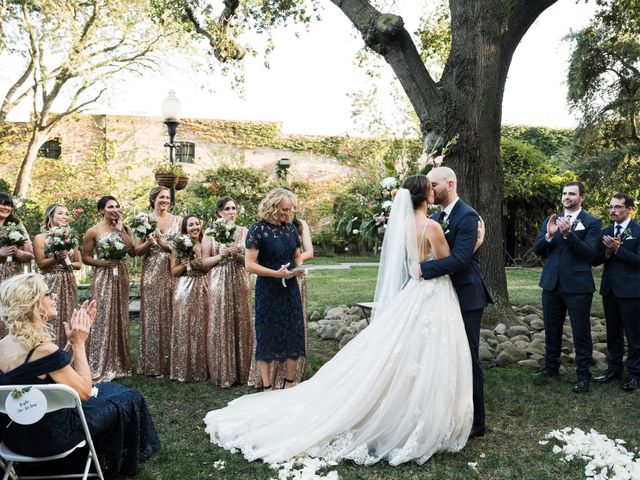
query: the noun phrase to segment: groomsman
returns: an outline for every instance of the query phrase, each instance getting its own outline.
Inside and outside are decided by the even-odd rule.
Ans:
[[[626,334],[628,350],[627,365],[627,377],[620,387],[625,391],[634,391],[640,384],[640,225],[630,218],[634,207],[634,198],[624,193],[613,195],[609,207],[611,225],[602,231],[603,249],[593,263],[597,265],[604,264],[600,293],[602,297],[606,320],[608,355],[608,369],[606,375],[594,378],[595,381],[605,383],[623,377],[624,334]]]
[[[567,311],[570,318],[576,355],[576,367],[577,381],[572,388],[574,393],[583,393],[588,391],[591,378],[592,344],[590,325],[590,311],[595,285],[591,270],[592,259],[598,251],[601,238],[601,220],[581,209],[585,196],[584,185],[580,182],[572,181],[564,185],[562,195],[562,203],[564,210],[561,215],[551,215],[545,221],[534,244],[535,253],[545,259],[539,285],[542,289],[542,296],[546,351],[545,362],[541,375],[550,377],[557,375],[559,370],[563,328]]]

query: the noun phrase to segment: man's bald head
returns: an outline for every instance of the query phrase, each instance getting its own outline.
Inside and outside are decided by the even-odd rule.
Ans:
[[[447,167],[438,167],[433,169],[426,175],[431,183],[434,194],[434,203],[441,205],[444,209],[450,203],[454,201],[458,198],[457,191],[457,178],[455,172],[451,169]]]
[[[443,167],[434,168],[428,172],[427,177],[432,181],[447,182],[452,181],[457,186],[457,178],[455,173],[450,167]]]

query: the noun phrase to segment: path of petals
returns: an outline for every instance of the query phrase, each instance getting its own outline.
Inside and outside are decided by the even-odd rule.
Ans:
[[[561,430],[555,430],[545,435],[545,439],[554,439],[566,445],[553,445],[553,453],[564,455],[562,460],[568,462],[578,458],[586,461],[585,474],[586,479],[603,480],[629,480],[640,479],[640,458],[634,459],[634,453],[629,451],[623,446],[626,442],[620,439],[612,440],[592,429],[587,433],[578,428],[567,427]],[[539,444],[546,445],[548,441],[542,440]]]
[[[336,465],[336,462],[327,462],[319,459],[306,457],[308,458],[298,458],[290,461],[276,464],[271,464],[270,468],[277,470],[277,478],[272,478],[269,480],[316,480],[320,479],[329,480],[339,480],[339,476],[336,470],[327,472],[326,474],[319,472],[327,469],[327,467]]]

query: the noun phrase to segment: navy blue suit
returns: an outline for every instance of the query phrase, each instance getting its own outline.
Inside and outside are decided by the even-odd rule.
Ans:
[[[583,210],[574,221],[571,232],[564,238],[559,229],[548,242],[545,237],[550,216],[544,221],[534,245],[535,252],[544,259],[544,265],[539,284],[542,289],[542,298],[546,346],[545,369],[555,372],[559,370],[563,327],[567,310],[570,318],[576,355],[576,371],[578,380],[591,379],[590,369],[593,350],[590,325],[590,311],[595,285],[591,269],[592,260],[599,250],[601,241],[601,220]]]
[[[628,348],[627,369],[630,376],[640,378],[640,225],[631,219],[622,235],[623,241],[617,252],[607,258],[603,247],[594,260],[595,265],[604,264],[600,293],[602,295],[606,321],[608,353],[608,373],[622,373],[623,369],[624,341],[624,334],[626,334]],[[614,228],[613,224],[602,231],[602,235],[614,236]]]
[[[480,327],[483,310],[486,305],[492,301],[481,275],[478,252],[473,253],[477,238],[479,214],[459,198],[446,221],[445,238],[451,250],[451,255],[442,259],[425,262],[421,264],[422,275],[426,280],[449,274],[458,297],[472,358],[473,375],[474,427],[484,426],[485,420],[485,415],[483,385],[483,375],[479,358],[479,349]],[[441,223],[444,212],[434,219]]]

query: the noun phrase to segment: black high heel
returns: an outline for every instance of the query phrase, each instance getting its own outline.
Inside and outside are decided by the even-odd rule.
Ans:
[[[283,387],[281,388],[285,389],[287,384],[295,384],[295,380],[290,380],[286,378],[284,378]]]
[[[269,391],[273,389],[272,385],[265,386],[263,385],[261,389],[261,391]]]

